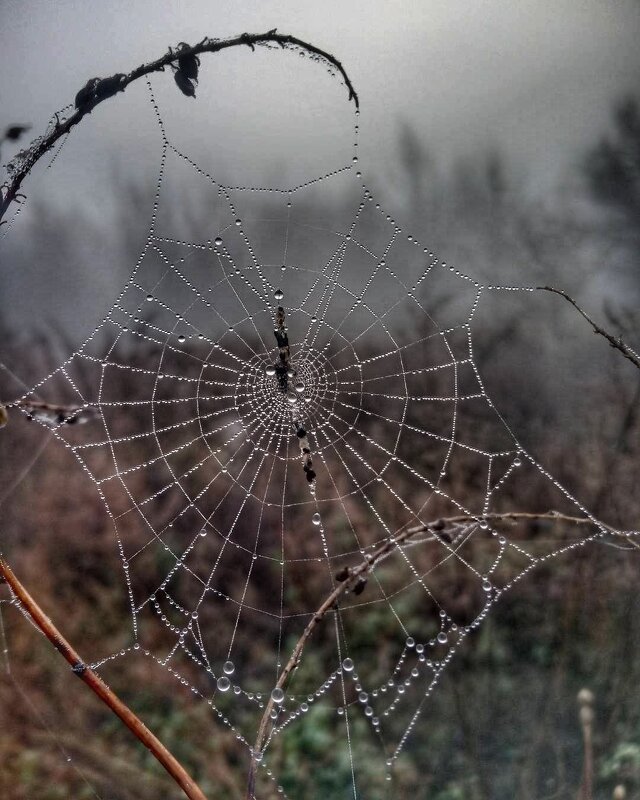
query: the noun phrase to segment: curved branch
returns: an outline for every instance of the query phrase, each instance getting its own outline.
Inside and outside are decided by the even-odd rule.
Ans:
[[[4,559],[0,557],[0,574],[11,588],[13,593],[34,623],[71,666],[73,671],[120,719],[126,726],[162,765],[190,800],[207,800],[204,794],[182,766],[168,750],[134,713],[101,679],[93,670],[84,663],[76,651],[44,613],[38,604],[15,575]]]
[[[547,286],[536,287],[537,290],[554,293],[562,297],[575,308],[578,312],[591,326],[595,333],[603,337],[609,342],[610,346],[616,349],[622,353],[624,357],[633,363],[636,368],[640,369],[640,358],[622,339],[622,337],[615,337],[602,328],[592,320],[590,316],[580,307],[576,301],[563,290]]]
[[[154,61],[141,65],[128,74],[118,74],[106,79],[90,79],[76,98],[76,109],[70,117],[62,122],[56,114],[56,122],[51,132],[36,140],[23,163],[4,187],[0,203],[0,224],[10,204],[18,198],[21,185],[33,167],[55,144],[96,107],[117,92],[124,91],[130,83],[152,73],[163,71],[165,67],[182,59],[208,52],[213,53],[237,46],[247,46],[254,50],[256,45],[275,43],[284,49],[296,47],[323,59],[339,72],[356,107],[359,108],[359,99],[350,79],[340,61],[329,53],[294,36],[279,33],[274,29],[262,34],[242,34],[223,41],[206,37],[194,46],[184,45],[177,52],[170,47],[166,54]],[[94,91],[99,84],[105,88],[102,94]]]
[[[431,532],[434,540],[446,541],[443,535],[448,526],[467,523],[510,521],[534,521],[547,520],[582,525],[595,525],[594,521],[587,517],[575,517],[551,511],[543,513],[513,512],[476,515],[459,515],[439,519],[427,524],[409,528],[388,539],[376,550],[359,564],[346,570],[346,579],[338,584],[327,596],[315,612],[294,647],[290,657],[280,675],[275,688],[284,688],[291,674],[299,664],[305,645],[315,629],[331,609],[336,608],[340,599],[350,591],[370,573],[378,563],[396,547],[408,541],[419,533]],[[275,702],[270,698],[266,705],[260,722],[249,773],[246,800],[255,800],[255,780],[257,764],[255,754],[260,753],[265,741],[271,712]],[[614,534],[621,533],[615,529],[598,522],[607,531]]]

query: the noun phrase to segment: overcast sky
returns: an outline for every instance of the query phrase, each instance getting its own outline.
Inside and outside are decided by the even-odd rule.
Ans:
[[[206,35],[222,37],[244,31],[259,32],[276,27],[322,46],[342,60],[360,94],[362,105],[361,153],[374,159],[393,152],[400,119],[413,125],[440,158],[458,155],[500,143],[515,161],[527,166],[544,189],[606,125],[612,97],[640,86],[640,4],[635,0],[520,0],[514,3],[503,0],[336,0],[310,1],[206,0],[195,2],[156,0],[111,0],[107,2],[67,0],[0,0],[0,124],[23,120],[41,129],[52,111],[70,101],[87,78],[129,69],[156,56],[178,41],[196,42]],[[223,92],[235,90],[232,74]]]

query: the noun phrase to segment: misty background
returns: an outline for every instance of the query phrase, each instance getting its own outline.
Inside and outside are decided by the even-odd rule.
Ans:
[[[90,78],[129,70],[164,53],[169,45],[278,28],[326,49],[342,62],[360,96],[358,170],[387,213],[443,260],[482,282],[565,288],[599,323],[640,347],[640,5],[636,2],[386,2],[313,3],[231,2],[3,2],[0,6],[0,127],[24,122],[33,128],[18,144],[3,143],[0,161],[5,165]],[[406,792],[428,773],[442,794],[420,785],[431,799],[514,797],[573,796],[581,762],[572,717],[566,710],[581,682],[596,686],[602,698],[602,799],[622,773],[640,793],[640,759],[618,770],[616,748],[623,742],[640,750],[637,575],[629,555],[611,550],[558,566],[558,572],[531,582],[487,624],[487,633],[444,690],[435,718],[456,730],[434,729],[419,742],[440,766],[407,765]],[[63,362],[98,325],[134,266],[147,234],[163,142],[145,84],[141,80],[97,109],[73,131],[49,170],[46,158],[23,185],[27,200],[10,229],[0,232],[0,400],[11,400]],[[560,298],[547,293],[493,293],[486,294],[474,319],[474,353],[489,394],[522,443],[596,515],[620,527],[636,527],[640,389],[637,373]],[[351,163],[355,119],[344,88],[321,67],[288,52],[243,49],[204,57],[196,101],[181,96],[169,71],[151,79],[168,137],[203,169],[234,185],[286,188]],[[105,567],[114,553],[92,486],[78,484],[69,498],[67,453],[46,443],[42,432],[19,421],[2,443],[4,536],[17,565],[64,618],[72,636],[87,636],[87,615],[96,614],[104,640],[120,647],[119,587]],[[173,796],[157,774],[143,787],[121,767],[121,754],[135,762],[106,720],[98,720],[97,752],[83,752],[77,734],[64,742],[114,798]],[[20,772],[28,796],[45,796],[60,765],[52,756],[36,769],[26,756],[47,751],[24,707],[2,725],[8,736],[0,742],[0,777]],[[173,204],[157,232],[187,239],[218,232],[219,221],[208,217],[207,187],[189,172],[170,176]],[[329,180],[292,197],[299,218],[343,232],[352,220],[358,181]],[[137,695],[150,720],[169,742],[211,734],[210,721],[191,718],[159,677],[156,695]],[[58,673],[17,622],[10,618],[11,652],[39,688]],[[185,753],[222,797],[236,798],[242,779],[227,780],[224,752],[219,763],[193,748]],[[290,780],[307,787],[307,796],[342,797],[314,784],[293,759]],[[66,674],[37,698],[55,709],[65,708]],[[95,710],[79,696],[73,712],[77,730],[94,729]],[[253,218],[269,218],[275,206],[257,192],[246,200]],[[44,455],[17,490],[14,484],[40,447]],[[261,241],[267,248],[281,243],[282,231],[274,225]],[[544,489],[531,487],[537,506],[546,507]],[[453,787],[455,771],[476,777]],[[124,770],[114,782],[108,775],[112,763]],[[548,763],[559,765],[550,789]],[[303,735],[304,756],[315,752]],[[455,289],[441,303],[455,302]]]

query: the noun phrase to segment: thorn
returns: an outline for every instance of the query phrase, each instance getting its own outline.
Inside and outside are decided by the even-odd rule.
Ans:
[[[255,47],[253,43],[250,38],[250,35],[247,33],[243,33],[239,38],[253,50],[251,51],[255,51]]]

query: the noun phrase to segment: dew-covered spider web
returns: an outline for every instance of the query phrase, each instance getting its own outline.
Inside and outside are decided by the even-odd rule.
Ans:
[[[374,769],[391,782],[399,756],[413,747],[417,730],[429,726],[431,701],[457,650],[473,646],[473,634],[507,590],[544,560],[610,533],[523,448],[500,414],[499,398],[489,397],[474,358],[474,314],[487,295],[528,289],[483,284],[435,256],[418,233],[410,233],[376,201],[358,157],[359,111],[355,110],[348,160],[297,185],[231,185],[173,142],[157,88],[160,77],[143,88],[157,129],[157,184],[152,206],[140,209],[148,228],[127,281],[103,320],[78,350],[15,404],[47,427],[77,458],[79,475],[68,475],[69,486],[84,476],[93,483],[109,516],[128,613],[121,621],[126,644],[119,651],[97,653],[92,666],[101,672],[139,659],[151,681],[160,669],[175,677],[176,687],[210,709],[212,724],[233,731],[245,753],[259,764],[257,797],[263,780],[285,796],[298,797],[294,788],[281,786],[279,742],[307,719],[318,719],[332,735],[323,758],[349,763],[343,796],[361,796],[362,773]],[[538,514],[552,509],[569,517],[542,540],[511,512]],[[188,227],[176,210],[176,197],[190,187],[199,193],[203,221]],[[334,197],[348,198],[352,209],[337,228],[328,210]],[[365,737],[376,762],[360,763],[355,740]],[[543,484],[547,506],[541,507],[536,488]]]

